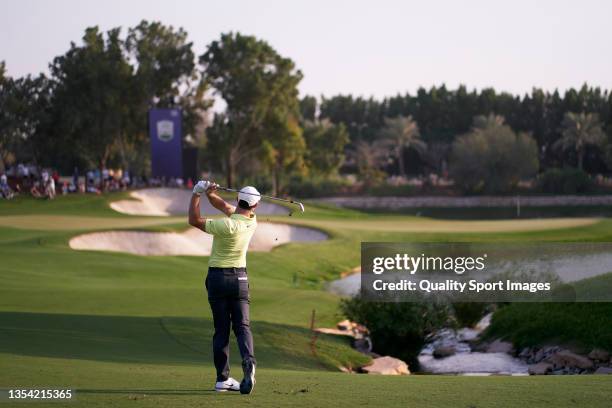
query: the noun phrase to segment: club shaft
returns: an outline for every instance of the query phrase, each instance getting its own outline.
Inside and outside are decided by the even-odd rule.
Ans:
[[[282,201],[288,203],[301,204],[293,200],[285,199],[269,196],[264,195],[245,192],[241,192],[238,190],[230,188],[218,186],[217,189],[230,192],[235,192],[243,194],[258,196],[264,198],[272,200]]]

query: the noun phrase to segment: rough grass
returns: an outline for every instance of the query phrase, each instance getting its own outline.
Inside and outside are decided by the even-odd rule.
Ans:
[[[612,303],[604,301],[589,303],[517,303],[506,305],[494,314],[491,325],[488,329],[486,334],[489,338],[500,337],[510,340],[518,347],[550,345],[548,344],[565,345],[585,353],[596,347],[612,351]],[[577,282],[573,285],[577,295],[583,298],[607,300],[612,292],[612,272]]]
[[[569,345],[582,351],[588,353],[592,348],[597,347],[612,350],[612,303],[520,303],[505,306],[495,314],[488,332],[488,337],[501,337],[509,340],[519,347],[553,344]]]

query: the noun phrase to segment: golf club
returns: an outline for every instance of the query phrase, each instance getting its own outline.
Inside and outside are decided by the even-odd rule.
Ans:
[[[289,199],[285,199],[269,196],[258,194],[257,194],[242,192],[244,194],[259,196],[270,200],[274,200],[281,201],[297,205],[300,209],[302,213],[305,211],[304,206],[301,202],[299,202]],[[217,189],[230,192],[234,192],[238,193],[241,191],[235,189],[219,186],[217,186]]]

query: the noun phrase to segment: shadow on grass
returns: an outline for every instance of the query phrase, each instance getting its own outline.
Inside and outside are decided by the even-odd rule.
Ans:
[[[199,366],[212,363],[212,338],[214,330],[212,320],[202,318],[110,316],[8,312],[0,312],[0,353],[28,356],[140,364],[171,364]],[[324,337],[317,342],[317,357],[314,356],[310,347],[311,333],[307,328],[256,321],[251,323],[258,362],[268,368],[296,370],[329,368],[334,369],[339,365],[347,365],[364,357],[350,348],[347,340]],[[232,364],[239,365],[240,358],[233,334],[230,341]]]

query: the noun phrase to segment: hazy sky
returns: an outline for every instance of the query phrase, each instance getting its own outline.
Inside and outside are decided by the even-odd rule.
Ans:
[[[453,88],[461,83],[479,89],[489,86],[515,93],[525,93],[535,86],[547,89],[577,87],[585,83],[612,89],[612,1],[512,0],[458,1],[317,1],[283,1],[85,0],[2,0],[0,11],[0,60],[6,61],[9,74],[15,76],[46,71],[48,62],[69,48],[70,41],[79,42],[87,26],[98,25],[105,30],[118,26],[132,27],[144,18],[186,28],[199,56],[209,42],[219,37],[220,33],[233,30],[265,39],[283,55],[292,58],[305,76],[300,88],[302,93],[328,96],[339,93],[381,97],[444,83]]]

